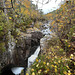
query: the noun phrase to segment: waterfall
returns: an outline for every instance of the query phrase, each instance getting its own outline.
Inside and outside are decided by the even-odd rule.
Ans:
[[[12,58],[13,51],[15,46],[15,41],[14,38],[11,36],[11,32],[10,31],[8,32],[8,39],[10,39],[8,40],[8,53],[10,54],[8,55],[8,60],[11,60],[11,63],[13,61],[13,57]],[[12,59],[12,60],[11,59]]]
[[[33,55],[31,55],[28,59],[28,67],[30,67],[34,62],[38,56],[38,55],[40,51],[40,47],[39,45]],[[25,67],[15,67],[11,68],[11,71],[16,75],[20,74],[21,72],[24,68]]]
[[[38,56],[38,55],[40,51],[40,46],[38,46],[38,47],[34,53],[34,54],[29,57],[28,60],[28,68],[32,65]],[[43,25],[43,29],[41,31],[43,34],[48,36],[49,34],[49,37],[52,32],[50,30],[50,24],[51,20],[50,22],[46,23]]]
[[[28,60],[28,67],[30,67],[34,62],[38,56],[38,55],[40,51],[40,46],[38,46],[38,47],[34,53],[34,54],[29,57]]]
[[[38,46],[38,47],[34,53],[34,55],[38,56],[38,55],[40,51],[40,46]]]
[[[14,49],[15,45],[14,39],[15,38],[11,37],[11,32],[9,30],[8,35],[9,40],[8,43],[8,51],[10,51],[10,52]]]
[[[8,43],[8,47],[9,57],[8,58],[12,59],[11,63],[13,61],[12,54],[13,50],[15,46],[14,38],[11,36],[11,32],[9,30],[8,35],[8,39],[9,37]],[[33,55],[31,55],[28,59],[28,67],[33,64],[36,59],[37,58],[40,51],[40,47],[39,45]],[[13,74],[17,75],[21,73],[21,71],[25,68],[23,67],[13,67],[12,69],[11,67],[11,72],[12,70]]]

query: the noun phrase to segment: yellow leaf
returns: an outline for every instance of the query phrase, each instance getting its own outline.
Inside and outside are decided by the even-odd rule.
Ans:
[[[57,69],[55,67],[55,71],[57,74]]]
[[[32,75],[35,75],[34,71],[33,73],[32,71]]]
[[[68,45],[69,48],[71,45]]]
[[[26,75],[29,75],[27,72]]]
[[[62,72],[66,75],[67,75],[67,72],[66,71]]]
[[[12,19],[12,17],[9,17],[9,19]]]

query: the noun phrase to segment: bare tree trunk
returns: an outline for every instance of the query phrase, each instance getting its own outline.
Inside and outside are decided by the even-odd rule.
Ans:
[[[7,14],[7,9],[4,9],[4,13],[6,17],[7,21],[8,23],[9,21]],[[3,0],[3,7],[5,8],[6,7],[5,2],[5,0]]]
[[[10,46],[11,42],[11,35],[9,23],[9,19],[7,15],[8,14],[7,11],[5,3],[5,0],[3,0],[3,4],[4,12],[8,25],[8,45],[7,54],[8,52],[7,58],[7,62],[9,65],[11,56],[11,51],[10,50],[12,49],[9,49],[11,45]]]

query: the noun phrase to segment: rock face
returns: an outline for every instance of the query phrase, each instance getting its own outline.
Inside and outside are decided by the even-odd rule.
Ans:
[[[32,32],[30,34],[26,34],[22,32],[20,33],[20,36],[17,38],[17,42],[15,43],[15,46],[14,49],[11,51],[12,52],[12,58],[11,59],[9,59],[11,56],[10,52],[8,52],[8,50],[7,50],[2,55],[0,55],[2,57],[0,58],[0,68],[4,67],[5,65],[7,65],[11,63],[11,64],[13,64],[20,67],[21,66],[21,67],[24,67],[27,66],[27,58],[32,55],[31,54],[33,54],[39,44],[40,45],[40,39],[43,37],[43,34],[41,32],[38,31]],[[16,40],[15,41],[16,41]],[[9,57],[8,57],[9,56]],[[8,60],[9,59],[9,60]],[[12,61],[11,61],[12,60]]]
[[[46,49],[48,44],[48,40],[49,40],[53,37],[50,35],[46,35],[40,40],[40,44],[41,54],[44,53],[46,53]]]
[[[40,40],[40,49],[41,49],[41,52],[40,53],[43,54],[46,53],[46,49],[49,47],[49,44],[51,46],[51,45],[54,45],[57,44],[57,41],[56,41],[57,39],[54,38],[57,38],[57,36],[55,35],[55,33],[51,33],[50,35],[46,35]],[[55,40],[54,39],[55,39]]]
[[[37,32],[32,32],[31,35],[32,35],[31,38],[31,47],[29,56],[33,54],[37,48],[38,45],[39,47],[40,43],[40,39],[43,38],[43,34],[41,32],[35,31]]]

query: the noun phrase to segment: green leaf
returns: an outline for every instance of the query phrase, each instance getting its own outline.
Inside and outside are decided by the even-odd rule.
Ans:
[[[1,27],[0,25],[0,31],[4,30],[3,29],[2,25]]]

